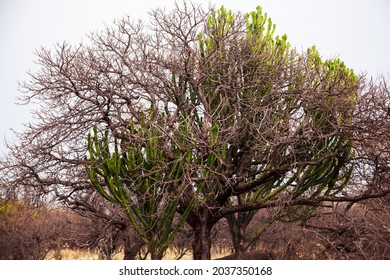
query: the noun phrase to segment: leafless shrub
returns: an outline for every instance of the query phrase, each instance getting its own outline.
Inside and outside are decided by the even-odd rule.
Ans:
[[[359,203],[348,209],[346,205],[335,207],[333,211],[320,213],[320,214],[311,218],[305,226],[314,232],[329,256],[335,259],[390,259],[390,233],[389,228],[390,226],[389,205],[384,203],[382,199],[376,199],[366,203]]]
[[[54,247],[58,246],[59,239],[57,232],[64,228],[65,223],[56,217],[54,212],[50,209],[44,208],[34,208],[17,201],[0,202],[0,259],[37,260],[44,259],[48,252]]]

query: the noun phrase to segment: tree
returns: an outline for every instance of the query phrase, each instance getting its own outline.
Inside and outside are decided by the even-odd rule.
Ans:
[[[170,12],[157,9],[151,12],[151,21],[148,25],[125,18],[103,32],[91,34],[90,44],[73,47],[65,43],[57,45],[53,52],[44,48],[37,52],[40,70],[31,74],[31,80],[22,85],[26,102],[35,101],[41,107],[34,113],[38,121],[28,125],[23,133],[18,134],[19,142],[9,146],[11,154],[1,162],[2,185],[34,197],[54,197],[72,208],[93,213],[106,220],[110,209],[108,205],[99,212],[94,206],[94,202],[115,201],[128,216],[137,215],[132,224],[146,243],[160,244],[152,250],[155,258],[160,258],[166,246],[162,238],[171,225],[174,231],[168,233],[170,241],[184,219],[194,230],[193,250],[195,259],[209,259],[211,243],[210,232],[214,225],[225,216],[233,220],[245,216],[249,223],[253,211],[272,207],[289,219],[301,218],[326,201],[352,201],[388,194],[388,189],[377,190],[364,185],[361,192],[353,192],[345,186],[364,156],[359,150],[367,143],[380,143],[388,131],[386,84],[369,87],[338,59],[323,61],[314,47],[301,54],[290,47],[285,36],[274,36],[275,27],[260,8],[249,14],[234,14],[224,8],[204,11],[201,7],[183,2]],[[111,216],[118,228],[127,228],[131,223]],[[148,222],[156,221],[155,217],[167,217],[159,227],[149,227]],[[231,228],[234,234],[239,233],[237,241],[246,234],[244,222],[241,228]],[[157,230],[155,240],[144,233],[146,228]],[[141,211],[136,207],[154,202],[159,205]],[[388,166],[388,161],[380,156],[378,161],[382,167]],[[140,178],[129,176],[134,169]],[[383,146],[382,152],[388,151],[388,146]],[[386,107],[385,115],[381,106]]]
[[[136,69],[152,79],[157,76],[162,89],[157,92],[148,91],[143,101],[146,107],[150,106],[150,111],[130,117],[130,135],[122,131],[119,137],[128,146],[120,152],[116,143],[113,155],[108,151],[100,159],[103,163],[103,170],[95,170],[91,177],[97,188],[108,200],[112,198],[98,181],[98,175],[103,176],[109,192],[136,216],[144,203],[134,202],[134,196],[155,202],[162,201],[167,182],[184,182],[185,188],[173,187],[177,194],[168,193],[169,200],[181,205],[176,209],[194,230],[194,259],[209,259],[211,246],[210,231],[217,221],[226,216],[231,220],[232,232],[241,231],[236,238],[245,235],[246,222],[242,223],[243,216],[252,217],[256,209],[273,206],[280,206],[284,203],[297,204],[288,214],[300,217],[310,213],[311,207],[305,208],[300,201],[308,202],[319,195],[334,196],[347,184],[351,170],[348,162],[351,152],[350,134],[343,129],[350,121],[357,95],[358,77],[339,60],[323,61],[314,47],[301,56],[290,50],[285,35],[281,38],[272,36],[275,28],[260,9],[248,15],[235,15],[223,8],[208,15],[206,24],[195,32],[178,32],[170,20],[177,16],[177,11],[168,17],[160,11],[155,11],[154,16],[163,32],[154,37],[162,39],[152,48],[158,53],[144,58],[149,62]],[[141,180],[141,185],[147,184],[139,194],[131,190],[138,179],[128,180],[134,175]],[[179,171],[163,169],[184,159],[185,167]],[[163,42],[164,49],[168,47],[168,57],[162,56],[159,51]],[[97,146],[96,150],[89,149],[93,161],[101,148]],[[157,213],[142,213],[142,217],[158,218]],[[181,48],[180,55],[172,56],[169,46],[174,46],[175,53]],[[181,22],[180,28],[191,26],[188,22]],[[133,165],[140,157],[142,165]],[[178,141],[175,131],[178,127],[180,136]],[[121,166],[129,166],[129,161],[132,166],[123,171]],[[172,223],[173,215],[170,215],[168,225]],[[151,172],[150,165],[159,169]],[[195,207],[192,201],[201,201]],[[104,140],[103,148],[110,145]],[[134,154],[134,148],[142,144]],[[144,113],[149,122],[144,122]],[[95,145],[99,142],[95,134]],[[276,197],[280,197],[278,201],[271,201]],[[238,252],[246,248],[237,247]],[[122,181],[128,181],[125,188]],[[182,207],[189,202],[190,207]],[[113,169],[107,166],[112,162]],[[184,10],[183,14],[192,14]],[[154,185],[148,183],[153,179]]]
[[[57,219],[50,210],[45,207],[33,207],[20,201],[9,200],[7,201],[0,199],[0,260],[40,260],[45,258],[50,250],[56,247],[59,240],[58,232],[65,227],[66,221]]]
[[[302,196],[312,199],[320,195],[335,195],[345,187],[349,180],[353,168],[348,162],[351,157],[352,149],[351,132],[345,130],[344,124],[350,124],[352,109],[357,99],[356,90],[358,77],[339,60],[327,60],[323,62],[315,48],[308,49],[306,65],[294,74],[302,73],[311,85],[306,89],[309,97],[305,94],[297,94],[294,100],[288,100],[289,105],[294,104],[292,109],[289,113],[293,119],[298,112],[300,118],[298,126],[287,124],[286,128],[291,131],[297,129],[294,134],[299,143],[285,142],[277,155],[286,159],[293,156],[293,161],[283,163],[283,169],[286,168],[287,173],[281,175],[280,179],[271,181],[270,185],[273,190],[264,195],[264,186],[238,196],[236,203],[243,206],[259,202],[263,203],[289,188],[294,188],[289,198],[294,200]],[[280,213],[281,209],[267,219],[251,234],[246,233],[246,229],[257,211],[240,212],[227,216],[235,247],[236,257],[239,258],[267,227],[277,219],[297,220],[306,217],[315,209],[309,207],[307,211],[296,212],[303,207],[300,205],[288,213]],[[351,90],[344,96],[336,94],[343,91],[342,86]],[[316,101],[310,98],[316,96],[320,99]],[[307,134],[304,138],[300,137],[303,133]],[[337,110],[332,112],[328,109],[333,108]],[[338,110],[336,102],[340,102]],[[232,205],[232,201],[228,201],[228,205]],[[335,90],[334,94],[328,90]],[[300,98],[306,99],[303,103]],[[285,118],[290,119],[287,114]],[[345,99],[349,99],[346,103]]]

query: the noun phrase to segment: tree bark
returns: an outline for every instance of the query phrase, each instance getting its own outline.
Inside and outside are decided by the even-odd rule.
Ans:
[[[240,260],[247,250],[247,243],[245,239],[246,230],[246,226],[242,225],[238,227],[238,233],[233,243],[235,252],[235,259]]]
[[[208,208],[205,206],[200,206],[197,210],[195,215],[190,218],[191,222],[190,223],[194,231],[193,250],[193,260],[211,260],[211,230],[214,224],[211,219],[211,215]]]
[[[135,236],[131,235],[131,236],[126,232],[124,232],[124,260],[134,260],[136,257],[138,253],[144,245],[144,243],[141,238],[138,237],[140,236],[134,235]]]
[[[194,228],[194,232],[193,253],[193,259],[196,260],[210,260],[211,258],[211,239],[210,235],[211,229],[207,223],[197,223],[195,227]]]

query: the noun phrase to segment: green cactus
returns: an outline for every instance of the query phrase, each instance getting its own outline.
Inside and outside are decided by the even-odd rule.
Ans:
[[[121,206],[128,217],[131,224],[148,247],[153,259],[161,259],[177,233],[183,225],[190,211],[195,205],[195,199],[190,200],[188,205],[183,206],[182,214],[176,219],[179,200],[184,192],[188,191],[185,180],[182,176],[182,170],[192,159],[191,150],[187,151],[184,162],[180,151],[172,144],[168,151],[164,150],[167,145],[165,136],[158,128],[143,120],[140,124],[130,123],[129,128],[129,135],[143,140],[134,142],[123,140],[118,143],[117,138],[112,143],[106,130],[101,137],[97,128],[93,127],[93,133],[88,136],[89,159],[86,167],[91,183],[104,198]],[[168,158],[168,153],[174,153],[177,160]],[[160,122],[164,122],[165,118],[161,117]]]

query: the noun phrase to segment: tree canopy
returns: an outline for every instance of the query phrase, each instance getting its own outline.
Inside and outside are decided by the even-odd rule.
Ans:
[[[180,25],[181,33],[162,19],[166,16],[158,11],[154,16],[161,28],[146,36],[149,44],[144,51],[143,64],[133,62],[140,57],[135,57],[125,64],[138,66],[132,71],[148,80],[148,87],[155,83],[156,90],[144,89],[139,93],[143,111],[129,117],[113,136],[121,140],[120,144],[114,143],[114,153],[109,150],[108,135],[100,145],[97,130],[89,143],[91,159],[96,167],[88,172],[93,184],[106,199],[120,203],[141,235],[150,232],[151,238],[157,236],[153,229],[163,230],[173,236],[176,231],[171,229],[174,212],[182,216],[175,229],[185,220],[193,227],[199,248],[194,247],[194,258],[209,258],[210,240],[209,232],[214,224],[222,218],[235,213],[263,207],[272,202],[275,206],[300,200],[309,201],[318,196],[335,196],[348,182],[352,167],[348,162],[351,154],[351,138],[345,127],[350,122],[357,95],[358,77],[338,59],[323,61],[314,46],[303,55],[291,50],[286,36],[274,36],[275,26],[260,7],[249,15],[234,14],[223,7],[205,16],[197,10],[206,23],[194,25],[198,18],[184,18]],[[300,203],[288,212],[288,218],[299,218],[309,213],[312,208]],[[167,18],[173,18],[181,11],[175,11]],[[127,60],[133,55],[129,53],[121,57]],[[106,187],[98,181],[103,176]],[[169,222],[163,225],[156,220]],[[171,240],[161,235],[164,241]]]

